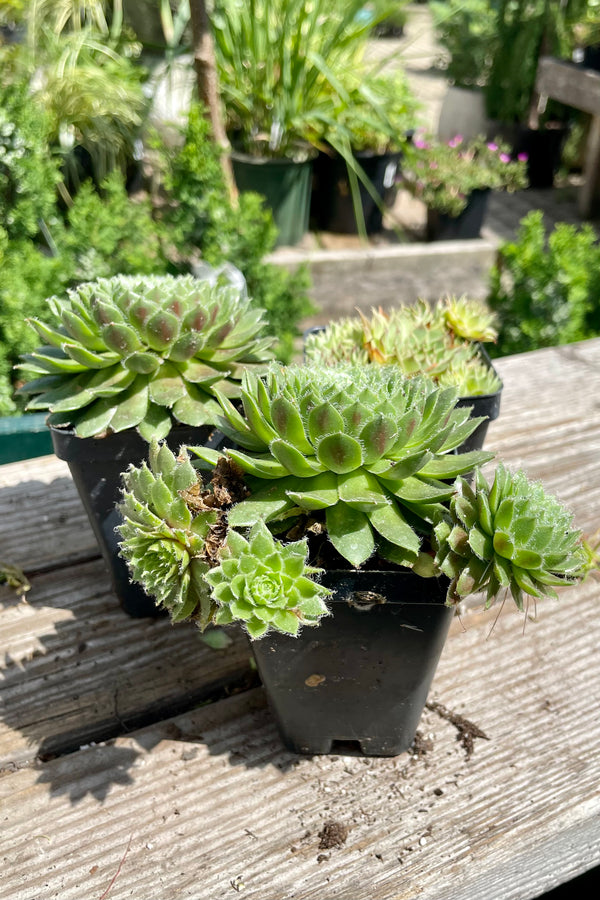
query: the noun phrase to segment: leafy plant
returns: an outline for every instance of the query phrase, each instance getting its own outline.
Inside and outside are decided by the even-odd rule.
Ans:
[[[334,108],[345,93],[341,79],[360,65],[370,32],[377,19],[360,15],[364,4],[363,0],[350,0],[344,4],[331,0],[216,0],[212,20],[221,91],[230,131],[243,151],[254,152],[258,141],[272,156],[294,156],[299,141],[310,141],[326,127],[335,127]],[[378,12],[378,18],[386,15],[383,7]]]
[[[121,548],[135,578],[179,619],[191,617],[202,629],[211,622],[240,621],[255,639],[270,629],[296,635],[302,624],[315,625],[326,612],[326,593],[318,584],[319,571],[306,564],[307,552],[320,568],[339,569],[367,566],[377,569],[408,568],[426,578],[445,572],[451,580],[446,601],[451,605],[473,590],[488,591],[490,603],[498,589],[506,587],[520,607],[524,596],[554,596],[554,586],[572,583],[583,575],[589,558],[567,511],[519,472],[512,477],[500,466],[491,489],[479,473],[473,490],[463,478],[447,483],[493,456],[485,452],[453,453],[478,423],[468,418],[469,410],[456,408],[456,391],[436,388],[428,379],[407,379],[394,367],[350,367],[343,370],[273,367],[265,379],[246,373],[242,393],[243,416],[224,396],[219,398],[226,417],[225,429],[241,449],[221,453],[204,447],[191,448],[212,476],[205,482],[184,453],[177,460],[164,446],[151,448],[150,467],[130,468],[125,478]]]
[[[27,316],[42,315],[46,307],[45,298],[54,291],[62,289],[70,282],[70,263],[64,257],[49,255],[27,238],[12,241],[2,240],[3,231],[0,227],[0,265],[2,272],[0,283],[0,415],[10,415],[22,410],[24,403],[22,398],[14,397],[14,366],[19,362],[20,354],[33,350],[37,342],[36,336],[26,321]]]
[[[497,265],[492,269],[489,304],[497,313],[500,325],[495,355],[503,355],[582,340],[600,333],[600,252],[594,230],[587,224],[579,228],[565,223],[558,223],[547,239],[542,211],[533,211],[522,220],[516,241],[506,243],[500,248]]]
[[[189,276],[117,276],[82,285],[67,292],[67,298],[51,297],[47,303],[60,326],[54,328],[35,318],[30,323],[46,344],[24,357],[24,369],[35,377],[20,389],[32,397],[27,409],[50,409],[49,423],[59,427],[72,426],[80,437],[89,437],[136,427],[143,438],[166,437],[175,421],[194,426],[214,423],[218,410],[214,397],[220,391],[237,396],[242,368],[261,366],[269,356],[270,339],[261,337],[263,311],[251,308],[250,300],[223,275],[212,273],[202,281]]]
[[[527,187],[526,166],[527,156],[520,153],[517,160],[512,160],[509,147],[498,140],[487,142],[481,138],[467,143],[458,135],[446,143],[441,143],[419,136],[415,138],[403,164],[403,187],[431,208],[454,217],[458,216],[466,207],[470,193],[475,190],[489,189],[513,191]]]
[[[348,145],[354,151],[367,151],[381,153],[398,150],[405,146],[407,133],[415,128],[418,105],[403,71],[398,71],[391,75],[379,75],[359,70],[344,75],[344,98],[339,100],[334,115],[334,122],[323,123],[320,131],[317,125],[316,132],[320,139],[338,147]]]
[[[50,143],[63,159],[66,179],[71,187],[77,188],[83,171],[89,166],[98,184],[113,167],[123,167],[131,159],[147,105],[142,88],[144,70],[133,61],[141,48],[122,31],[122,0],[110,3],[99,0],[31,0],[25,13],[26,40],[14,48],[8,59],[16,72],[28,82],[33,96],[47,117]]]
[[[210,128],[198,104],[190,109],[184,145],[177,152],[161,148],[164,161],[164,186],[172,202],[163,209],[163,219],[179,256],[192,257],[198,255],[215,267],[228,261],[239,268],[246,280],[249,293],[255,303],[266,310],[269,332],[278,338],[277,356],[286,360],[291,355],[293,340],[299,334],[298,322],[311,313],[313,308],[307,293],[309,279],[305,269],[290,273],[265,261],[265,257],[274,247],[277,232],[271,215],[257,194],[241,193],[237,209],[232,206],[227,193],[219,161],[219,152],[210,138]]]
[[[439,0],[430,4],[437,38],[449,57],[445,63],[446,76],[451,83],[459,87],[478,87],[487,83],[497,39],[496,9],[490,0]]]
[[[558,3],[553,0],[500,0],[496,5],[496,14],[494,51],[485,93],[487,111],[489,118],[508,123],[522,122],[526,120],[529,112],[539,59],[542,52],[561,58],[570,58],[573,47],[571,24],[573,20],[577,21],[581,0],[568,0]]]
[[[464,298],[449,298],[433,306],[424,301],[411,305],[396,307],[386,314],[381,310],[373,310],[370,319],[363,315],[331,323],[324,329],[308,335],[305,344],[305,359],[313,366],[329,366],[343,364],[373,364],[398,366],[405,375],[425,374],[443,386],[455,386],[462,397],[496,393],[501,387],[500,380],[481,358],[477,342],[495,340],[494,318],[481,302]]]
[[[29,101],[27,84],[18,81],[4,85],[0,81],[0,226],[11,240],[35,236],[39,232],[40,221],[48,218],[54,208],[56,186],[59,179],[58,166],[48,155],[48,124],[43,112]]]
[[[162,233],[153,218],[151,203],[147,198],[130,198],[126,190],[124,176],[118,171],[112,171],[97,189],[90,180],[82,184],[67,214],[67,226],[57,239],[62,253],[68,254],[73,260],[72,281],[76,283],[119,274],[161,274],[167,270],[168,262],[163,252]]]

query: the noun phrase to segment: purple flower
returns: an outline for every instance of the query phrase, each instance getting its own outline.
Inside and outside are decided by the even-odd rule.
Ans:
[[[512,160],[511,159],[509,155],[505,153],[501,153],[498,158],[504,163],[508,163]]]
[[[521,162],[527,162],[528,160],[528,154],[526,153],[519,153],[517,157],[518,161]]]
[[[491,142],[487,144],[487,148],[491,151],[494,152],[498,150],[498,146],[495,142]]]

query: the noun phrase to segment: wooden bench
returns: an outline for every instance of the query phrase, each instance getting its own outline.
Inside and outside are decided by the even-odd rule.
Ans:
[[[392,759],[366,759],[341,748],[336,756],[300,758],[283,749],[251,665],[249,648],[240,634],[223,650],[210,649],[191,626],[127,618],[118,607],[66,467],[53,456],[0,467],[0,559],[23,568],[32,584],[25,603],[6,587],[0,588],[0,831],[2,900],[214,900],[239,896],[254,900],[529,900],[600,863],[600,680],[598,670],[600,582],[591,579],[554,602],[539,603],[537,623],[509,609],[466,613],[454,626],[443,653],[414,751]],[[524,466],[571,506],[583,531],[596,531],[600,506],[600,339],[498,360],[505,387],[500,418],[490,426],[487,443],[511,466]],[[471,754],[457,715],[472,721],[488,738],[475,737]],[[348,834],[340,846],[328,846],[326,823],[338,822]]]

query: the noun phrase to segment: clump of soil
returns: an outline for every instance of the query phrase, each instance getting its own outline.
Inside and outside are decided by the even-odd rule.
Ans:
[[[426,704],[427,708],[436,713],[442,718],[454,725],[458,731],[457,738],[461,743],[465,752],[467,759],[472,756],[474,749],[474,739],[477,738],[488,740],[490,739],[482,730],[479,726],[457,713],[450,710],[438,702],[432,701]]]
[[[341,846],[346,842],[348,834],[348,830],[346,826],[339,822],[333,821],[328,821],[323,827],[318,835],[320,839],[319,850],[325,850]]]
[[[410,749],[413,756],[421,758],[433,750],[434,746],[433,740],[424,736],[420,731],[417,731]]]

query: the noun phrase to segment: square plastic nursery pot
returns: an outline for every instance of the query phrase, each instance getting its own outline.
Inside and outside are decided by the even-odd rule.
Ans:
[[[355,742],[367,756],[395,756],[407,750],[412,744],[453,616],[453,609],[444,605],[448,581],[444,578],[425,578],[399,571],[329,571],[323,576],[322,583],[336,592],[328,601],[332,614],[315,627],[304,627],[297,638],[279,634],[268,635],[252,644],[256,663],[284,744],[293,752],[307,754],[325,754],[336,751],[336,742]]]
[[[434,209],[428,208],[427,212],[426,235],[426,241],[459,240],[478,239],[486,214],[490,189],[475,189],[469,195],[466,207],[458,216],[451,216]]]
[[[148,445],[135,429],[114,433],[102,438],[80,438],[71,430],[50,427],[52,442],[56,455],[67,463],[86,512],[111,578],[112,586],[125,612],[134,617],[154,617],[164,614],[138,584],[131,584],[127,564],[119,555],[119,535],[115,530],[121,519],[115,507],[121,496],[121,474],[131,464],[138,466],[148,458]],[[182,426],[171,429],[166,441],[172,451],[177,452],[182,444],[206,444],[214,432],[213,442],[221,438],[211,425],[195,428]]]
[[[314,162],[313,192],[311,200],[311,216],[318,229],[340,234],[358,234],[358,229],[347,165],[343,157],[335,152],[332,156],[321,151]],[[357,151],[354,155],[380,201],[375,200],[363,183],[359,181],[359,195],[367,235],[381,233],[383,222],[383,207],[392,205],[396,192],[395,188],[401,153],[395,152],[380,154],[364,151]]]

